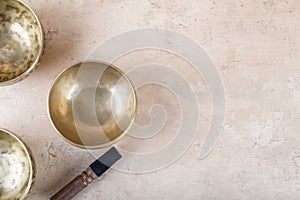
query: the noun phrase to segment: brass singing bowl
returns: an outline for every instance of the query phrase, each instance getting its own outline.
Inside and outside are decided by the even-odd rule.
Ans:
[[[35,164],[30,151],[22,141],[16,136],[12,133],[4,129],[0,129],[0,200],[24,199],[30,191],[34,181],[35,177]]]
[[[17,82],[23,79],[32,72],[34,68],[36,68],[43,53],[44,45],[44,36],[42,27],[37,16],[27,5],[20,1],[16,0],[1,0],[0,3],[0,86],[12,84]]]
[[[124,135],[134,121],[136,110],[136,96],[135,91],[131,83],[124,73],[115,66],[100,62],[85,62],[74,65],[60,73],[54,82],[50,90],[48,98],[48,110],[51,122],[59,134],[69,143],[78,147],[91,149],[94,148],[101,148],[109,145],[115,142]]]

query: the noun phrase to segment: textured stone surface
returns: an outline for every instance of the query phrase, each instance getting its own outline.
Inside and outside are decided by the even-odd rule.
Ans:
[[[187,153],[173,165],[154,173],[138,175],[119,172],[111,170],[78,196],[76,199],[190,199],[241,200],[245,199],[290,200],[300,199],[300,89],[300,4],[299,0],[233,1],[186,0],[181,1],[133,0],[89,1],[55,0],[49,1],[25,0],[39,15],[46,32],[46,49],[41,64],[36,71],[23,81],[11,86],[0,88],[1,111],[0,126],[14,132],[24,140],[31,148],[37,163],[37,180],[29,199],[36,200],[47,199],[73,177],[84,169],[94,158],[85,151],[74,147],[64,142],[51,126],[47,113],[47,94],[53,80],[61,70],[74,63],[81,61],[99,43],[119,33],[137,28],[153,26],[175,30],[191,38],[203,47],[216,65],[222,77],[226,91],[226,124],[221,137],[213,152],[203,160],[199,159],[200,145],[203,141],[203,133],[207,130],[210,117],[210,100],[203,78],[194,75],[193,71],[183,67],[174,57],[170,63],[185,77],[189,78],[199,97],[201,115],[199,135]],[[141,104],[137,121],[142,124],[148,122],[147,113],[148,103],[155,102],[177,104],[162,97],[163,91],[155,93],[152,87],[138,90]],[[124,60],[127,66],[153,59],[158,63],[167,62],[169,57],[154,52],[141,56],[132,56],[133,62]],[[126,70],[125,64],[119,64],[121,69]],[[176,118],[176,109],[170,109]]]

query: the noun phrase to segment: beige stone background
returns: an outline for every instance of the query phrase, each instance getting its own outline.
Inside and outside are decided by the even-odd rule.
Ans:
[[[213,152],[202,161],[199,156],[203,136],[209,125],[211,105],[203,77],[195,75],[191,69],[180,64],[181,60],[153,52],[140,56],[134,54],[118,61],[119,67],[125,71],[137,63],[152,60],[169,63],[190,81],[197,94],[201,116],[198,136],[187,153],[173,165],[153,173],[139,175],[122,173],[114,170],[110,171],[79,195],[75,199],[146,199],[235,200],[251,199],[274,200],[293,200],[300,199],[300,42],[300,2],[296,0],[221,0],[217,1],[207,0],[160,1],[156,0],[43,0],[23,0],[34,9],[40,18],[46,33],[46,49],[41,64],[36,71],[23,81],[11,86],[0,88],[0,126],[16,133],[31,147],[37,164],[37,179],[33,190],[28,199],[33,200],[47,199],[69,180],[88,166],[94,159],[88,152],[71,146],[62,140],[52,127],[47,115],[47,94],[52,82],[59,72],[72,64],[83,60],[92,49],[105,40],[122,32],[144,27],[155,27],[166,28],[177,31],[199,43],[206,51],[220,72],[226,92],[226,120],[223,133]],[[158,89],[153,86],[148,86],[138,91],[140,105],[137,121],[142,124],[148,123],[147,110],[149,104],[157,101],[166,105],[174,118],[178,117],[178,110],[171,105],[177,105],[176,101],[162,89]],[[169,122],[166,131],[172,133],[173,123]]]

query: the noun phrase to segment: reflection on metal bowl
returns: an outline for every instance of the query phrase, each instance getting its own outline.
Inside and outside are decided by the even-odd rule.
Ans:
[[[102,148],[121,138],[132,124],[134,120],[136,109],[136,95],[133,87],[126,75],[114,66],[99,62],[84,62],[72,66],[61,73],[55,80],[49,93],[48,104],[48,109],[51,121],[56,129],[66,141],[78,147],[85,148]]]
[[[30,151],[20,139],[10,132],[2,129],[0,129],[0,200],[23,199],[27,196],[31,188],[34,181],[35,175],[35,166],[34,161],[31,155]]]
[[[0,85],[7,85],[15,83],[26,77],[38,64],[44,49],[44,36],[42,27],[35,13],[25,4],[17,0],[1,0],[0,3]]]

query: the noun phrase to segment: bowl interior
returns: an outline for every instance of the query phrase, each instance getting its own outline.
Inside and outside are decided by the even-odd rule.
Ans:
[[[33,168],[31,159],[28,151],[25,146],[20,140],[10,133],[4,130],[0,130],[0,200],[22,199],[26,196],[30,189],[32,184],[33,178]]]
[[[94,62],[80,63],[69,68],[61,73],[54,82],[49,94],[48,104],[49,114],[53,124],[57,130],[67,141],[76,146],[84,148],[100,148],[106,146],[120,138],[132,124],[135,116],[136,104],[136,98],[134,88],[123,72],[112,66],[104,63]]]
[[[36,16],[31,9],[24,4],[16,0],[1,0],[0,3],[0,83],[7,82],[15,79],[31,69],[37,63],[43,48],[43,33],[42,28]]]

